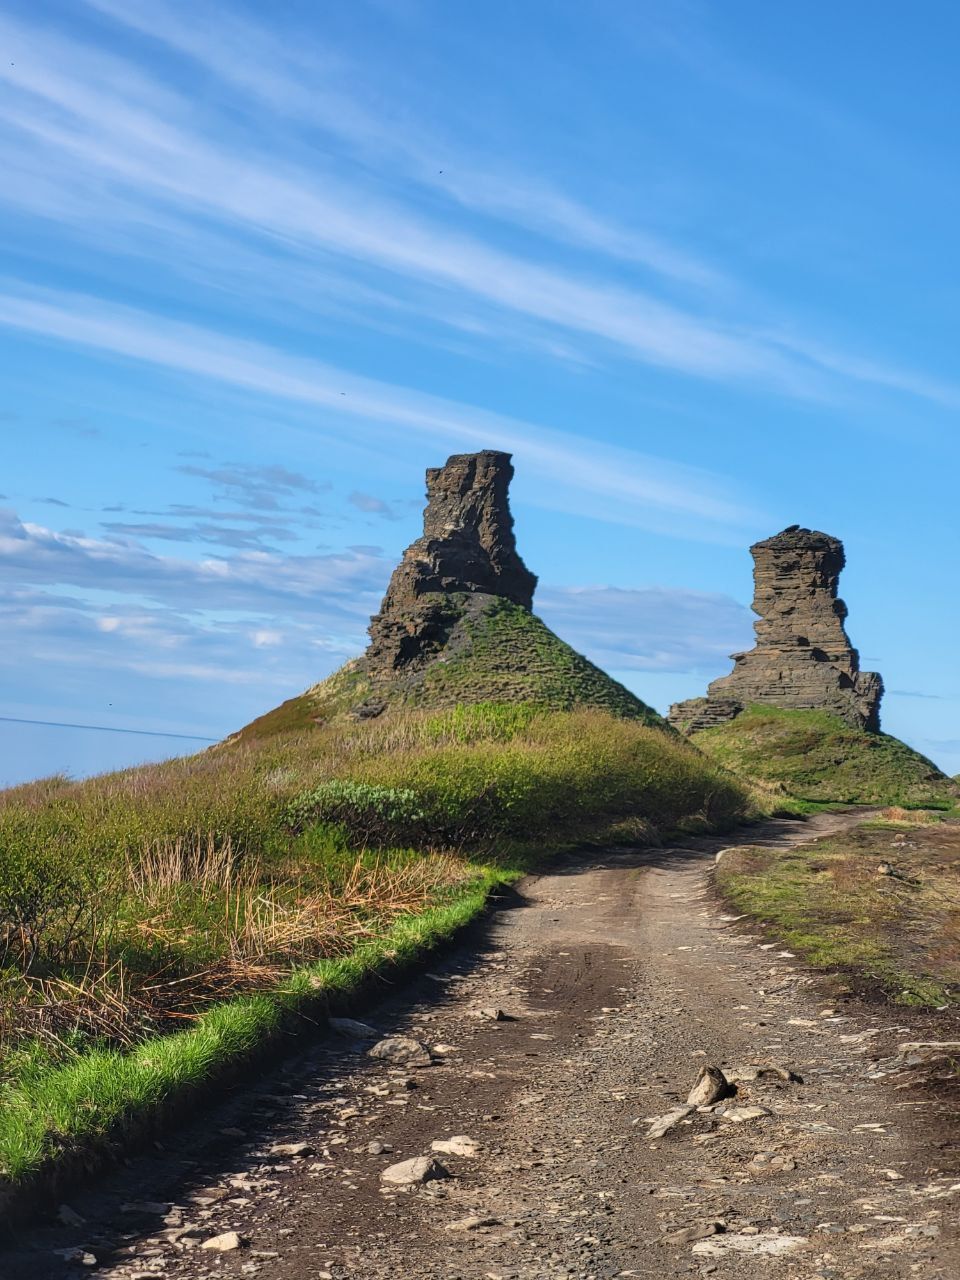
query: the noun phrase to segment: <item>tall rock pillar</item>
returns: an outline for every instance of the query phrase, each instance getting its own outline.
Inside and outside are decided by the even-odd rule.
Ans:
[[[883,684],[880,674],[860,671],[858,651],[852,647],[845,630],[846,606],[838,596],[838,580],[845,563],[843,544],[833,536],[795,526],[752,546],[755,590],[752,610],[758,615],[755,649],[733,655],[734,672],[710,683],[706,698],[692,699],[671,708],[668,719],[687,733],[734,718],[751,702],[793,709],[821,709],[835,714],[855,727],[877,732]]]
[[[530,610],[537,580],[517,552],[508,500],[508,487],[514,473],[509,453],[486,450],[473,454],[453,455],[443,467],[427,469],[427,497],[423,535],[410,545],[393,574],[379,612],[372,618],[369,630],[371,641],[363,660],[365,671],[375,680],[428,661],[443,644],[456,616],[456,597],[479,595],[501,597]]]

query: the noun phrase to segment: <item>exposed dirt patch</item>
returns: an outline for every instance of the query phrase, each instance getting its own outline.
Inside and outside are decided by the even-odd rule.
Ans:
[[[413,1070],[368,1057],[366,1043],[330,1037],[172,1138],[168,1147],[70,1200],[68,1222],[23,1227],[0,1258],[0,1274],[13,1280],[98,1274],[113,1279],[255,1275],[283,1280],[397,1277],[524,1280],[713,1274],[741,1278],[771,1273],[787,1280],[847,1280],[886,1277],[953,1278],[960,1272],[956,1209],[960,1195],[960,1160],[952,1096],[927,1096],[916,1077],[921,1064],[896,1055],[899,1042],[917,1038],[908,1017],[823,995],[824,986],[779,944],[740,931],[710,900],[708,877],[715,851],[728,840],[695,840],[681,848],[608,854],[590,863],[570,858],[502,899],[482,941],[452,954],[440,969],[384,1003],[369,1019],[381,1034],[413,1036],[434,1048],[435,1065]],[[453,1176],[401,1190],[381,1183],[382,1170],[460,1134],[479,1143],[478,1155],[435,1154]],[[711,1111],[687,1113],[660,1139],[649,1139],[647,1118],[681,1107],[703,1064],[722,1066],[738,1090]],[[850,824],[856,817],[820,815],[809,823],[771,823],[746,838],[779,849]],[[200,1247],[203,1239],[236,1231],[243,1246],[223,1253]],[[298,1156],[270,1150],[280,1143],[306,1143]],[[75,1262],[53,1251],[80,1249]]]

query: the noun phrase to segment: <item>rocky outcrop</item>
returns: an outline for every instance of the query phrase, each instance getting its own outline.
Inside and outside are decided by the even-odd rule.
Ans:
[[[407,549],[390,582],[379,613],[372,618],[369,630],[371,641],[362,662],[365,671],[375,682],[392,677],[398,670],[412,670],[429,662],[444,645],[452,626],[462,614],[464,596],[500,597],[530,610],[537,580],[517,553],[508,499],[508,487],[514,473],[509,453],[485,450],[477,453],[451,456],[443,467],[427,469],[427,499],[423,535]]]
[[[843,544],[832,536],[795,526],[750,548],[755,562],[753,611],[757,614],[755,649],[733,655],[734,671],[710,683],[706,696],[673,705],[668,718],[673,725],[688,734],[734,718],[751,702],[792,709],[818,709],[831,712],[854,727],[879,732],[879,707],[884,685],[879,674],[859,671],[859,655],[845,632],[846,606],[838,596],[838,580],[845,563]]]
[[[441,709],[481,703],[530,703],[554,710],[590,707],[663,728],[664,720],[631,692],[561,640],[531,611],[536,580],[517,552],[507,491],[514,472],[509,453],[486,450],[450,457],[443,467],[428,469],[423,535],[410,545],[393,574],[378,613],[371,619],[367,651],[303,693],[247,727],[252,738],[309,724],[322,724],[341,714],[358,719],[378,718],[392,707]]]

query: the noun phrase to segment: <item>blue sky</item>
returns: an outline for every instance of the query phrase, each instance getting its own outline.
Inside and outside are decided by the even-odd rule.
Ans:
[[[541,579],[536,605],[549,624],[661,709],[730,669],[726,654],[751,642],[749,543],[796,521],[841,536],[849,554],[842,587],[862,661],[887,679],[884,724],[954,772],[960,769],[960,677],[956,676],[958,410],[956,249],[960,184],[955,162],[957,8],[931,0],[920,23],[892,0],[866,5],[537,0],[469,5],[420,0],[265,5],[203,0],[7,0],[0,18],[0,340],[2,384],[0,715],[0,783],[62,769],[78,774],[189,749],[185,740],[18,724],[24,719],[216,738],[316,680],[357,651],[397,556],[419,531],[424,469],[456,451],[495,446],[515,453],[514,508],[522,554]]]

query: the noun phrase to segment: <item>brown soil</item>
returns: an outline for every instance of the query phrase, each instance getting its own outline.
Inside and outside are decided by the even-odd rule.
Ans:
[[[413,1035],[438,1049],[434,1066],[407,1072],[366,1056],[365,1046],[329,1036],[258,1084],[235,1092],[161,1150],[69,1199],[82,1224],[40,1223],[18,1229],[0,1260],[4,1280],[95,1274],[117,1280],[259,1275],[270,1280],[511,1279],[706,1275],[814,1280],[916,1277],[945,1280],[960,1274],[960,1145],[956,1138],[956,1095],[919,1056],[896,1057],[898,1042],[918,1038],[907,1015],[840,1000],[775,943],[743,932],[711,902],[709,871],[725,840],[694,840],[684,847],[565,860],[501,900],[481,935],[451,954],[433,974],[387,999],[368,1019],[382,1033]],[[761,1075],[720,1106],[761,1105],[769,1114],[736,1123],[715,1112],[690,1114],[662,1139],[650,1140],[644,1120],[682,1104],[702,1064],[732,1068],[775,1062],[802,1077],[803,1083]],[[432,1141],[463,1134],[481,1144],[477,1157],[439,1156],[453,1176],[406,1192],[383,1187],[379,1174],[392,1163],[429,1152]],[[856,815],[820,815],[807,824],[780,822],[744,834],[744,843],[784,847],[857,821]],[[200,1240],[234,1229],[245,1245],[224,1255],[199,1247]],[[274,1143],[308,1142],[313,1150],[299,1159],[270,1154]],[[719,1232],[698,1241],[667,1238],[686,1228]],[[511,1018],[495,1022],[476,1013],[491,1005]],[[467,1216],[483,1220],[471,1229],[446,1229]],[[72,1262],[55,1250],[85,1250]]]

